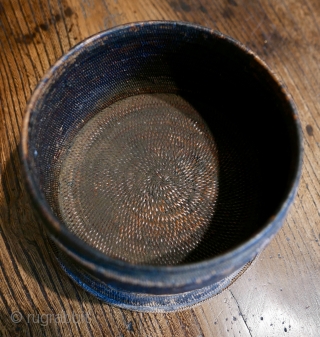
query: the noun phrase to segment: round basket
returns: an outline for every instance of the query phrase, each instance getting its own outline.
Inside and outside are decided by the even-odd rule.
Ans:
[[[169,311],[195,304],[219,292],[233,281],[236,276],[267,244],[280,228],[297,189],[302,163],[301,132],[295,107],[284,87],[260,59],[238,42],[215,31],[189,23],[156,21],[123,25],[90,37],[73,48],[53,66],[38,85],[27,107],[22,136],[22,158],[27,188],[52,240],[53,249],[64,270],[81,286],[103,300],[129,309],[151,311]]]

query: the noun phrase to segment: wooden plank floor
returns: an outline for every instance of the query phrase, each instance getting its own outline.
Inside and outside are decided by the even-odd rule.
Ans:
[[[320,336],[320,226],[319,222],[320,186],[320,4],[318,0],[129,0],[5,0],[0,2],[0,209],[0,336],[177,336],[238,336],[245,337],[298,336]],[[262,57],[287,85],[298,107],[305,139],[304,168],[298,195],[282,229],[256,262],[236,283],[219,295],[195,308],[180,312],[165,314],[143,314],[122,310],[102,303],[73,284],[59,268],[50,252],[43,228],[34,216],[23,187],[17,149],[20,139],[21,124],[27,100],[43,74],[60,56],[81,40],[94,33],[122,23],[151,19],[165,19],[190,21],[216,29],[241,41]],[[65,322],[72,317],[70,324]],[[21,319],[20,323],[12,322]]]

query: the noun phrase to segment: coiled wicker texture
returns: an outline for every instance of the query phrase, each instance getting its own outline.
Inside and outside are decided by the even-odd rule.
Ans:
[[[29,187],[38,209],[55,241],[75,262],[82,265],[97,279],[104,280],[125,289],[156,294],[178,293],[200,288],[220,281],[246,264],[266,245],[279,228],[296,190],[300,163],[300,139],[294,107],[284,90],[262,62],[234,41],[202,27],[181,23],[158,22],[154,23],[140,23],[117,28],[87,40],[58,62],[39,86],[29,105],[28,142],[24,141],[24,157]],[[148,135],[148,142],[140,136],[144,134]],[[170,195],[173,202],[167,202]]]

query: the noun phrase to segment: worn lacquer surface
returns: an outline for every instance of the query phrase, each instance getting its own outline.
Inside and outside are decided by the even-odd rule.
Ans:
[[[0,2],[0,151],[1,155],[0,210],[0,336],[196,336],[319,336],[320,324],[319,296],[320,228],[319,222],[320,186],[319,180],[320,136],[319,128],[320,62],[320,3],[316,0],[260,0],[256,1],[234,0],[160,1],[146,0],[5,0]],[[305,138],[304,169],[297,197],[282,229],[249,270],[227,290],[197,307],[185,311],[165,314],[145,314],[121,310],[103,303],[73,284],[61,270],[51,254],[43,228],[33,213],[22,182],[18,150],[22,120],[26,103],[40,78],[61,55],[83,39],[101,30],[127,22],[154,19],[182,20],[198,23],[220,31],[241,41],[262,57],[286,84],[298,108]]]

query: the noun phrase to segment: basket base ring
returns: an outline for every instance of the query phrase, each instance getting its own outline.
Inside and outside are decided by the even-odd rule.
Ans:
[[[68,262],[63,253],[56,247],[54,243],[50,240],[55,256],[60,266],[72,280],[82,288],[100,300],[107,303],[124,309],[141,312],[170,312],[187,309],[203,302],[220,293],[236,281],[252,264],[255,258],[229,276],[216,283],[206,287],[179,294],[161,295],[146,294],[131,292],[116,288],[96,279],[89,274],[85,273],[74,265]]]

